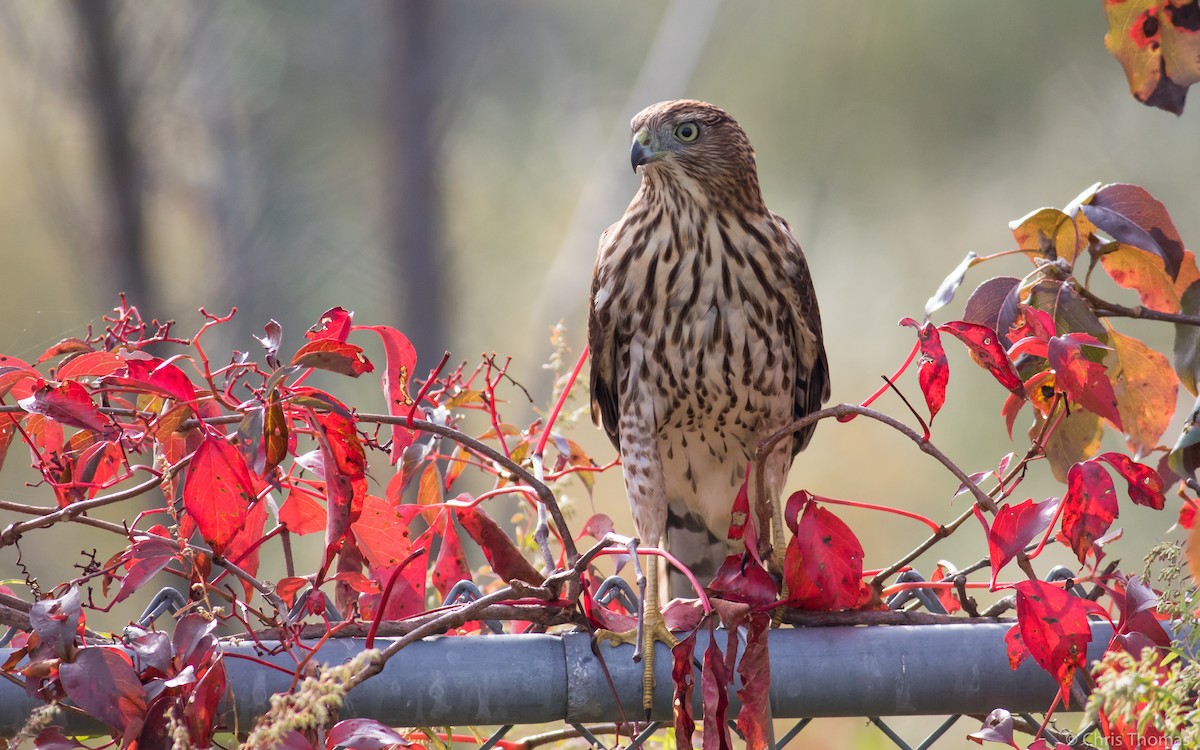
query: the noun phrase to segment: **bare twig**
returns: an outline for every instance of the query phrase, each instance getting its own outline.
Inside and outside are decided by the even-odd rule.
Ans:
[[[98,496],[92,499],[73,503],[65,507],[25,522],[12,524],[0,534],[0,547],[11,545],[19,539],[21,535],[35,528],[44,528],[65,520],[72,520],[89,510],[108,505],[138,496],[153,489],[172,477],[189,462],[194,454],[188,454],[162,472],[139,484],[120,491]]]
[[[474,613],[464,622],[489,620],[530,622],[546,627],[571,624],[583,627],[586,623],[573,606],[557,606],[550,604],[501,603],[489,605]],[[439,609],[403,620],[381,622],[375,634],[377,638],[393,638],[405,636],[428,623],[452,611]],[[265,640],[279,639],[283,637],[315,640],[328,634],[329,626],[322,622],[309,624],[285,631],[275,628],[257,630],[237,636]],[[365,638],[370,630],[371,621],[344,623],[331,638]],[[445,630],[462,625],[447,626]]]
[[[1200,316],[1196,316],[1179,313],[1170,313],[1153,310],[1140,305],[1135,307],[1127,307],[1101,299],[1085,287],[1077,283],[1075,288],[1078,293],[1092,304],[1098,314],[1113,317],[1124,317],[1150,320],[1196,326],[1200,326]]]
[[[817,411],[799,419],[760,442],[755,455],[755,479],[759,497],[765,497],[765,459],[780,441],[798,431],[823,419],[856,416],[865,416],[885,424],[908,437],[924,452],[932,456],[946,467],[973,495],[976,501],[982,508],[994,513],[996,509],[994,502],[970,477],[931,442],[903,423],[883,413],[853,404],[840,404]]]
[[[511,586],[507,586],[466,605],[443,613],[425,622],[394,642],[386,648],[374,655],[368,665],[348,680],[345,687],[347,692],[381,671],[388,660],[405,647],[429,635],[436,634],[478,618],[478,613],[491,605],[501,603],[519,596]]]
[[[579,555],[564,517],[550,488],[535,478],[532,473],[519,464],[485,443],[455,429],[435,422],[415,418],[410,425],[415,429],[448,438],[480,456],[498,464],[532,488],[537,495],[538,499],[548,510],[558,531],[566,556],[568,565],[574,565]],[[405,417],[393,417],[389,415],[361,413],[357,416],[360,421],[408,425],[410,421]]]
[[[877,626],[894,625],[980,624],[1006,622],[1010,623],[1016,620],[1004,620],[987,614],[983,616],[970,618],[961,616],[926,612],[885,610],[881,611],[857,611],[823,612],[787,609],[783,616],[783,622],[796,626],[819,627],[869,625]]]

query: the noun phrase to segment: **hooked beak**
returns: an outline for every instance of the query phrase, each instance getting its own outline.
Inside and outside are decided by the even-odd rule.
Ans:
[[[638,167],[656,160],[660,158],[660,154],[650,147],[650,134],[644,127],[635,134],[631,148],[630,157],[632,167],[635,173]]]

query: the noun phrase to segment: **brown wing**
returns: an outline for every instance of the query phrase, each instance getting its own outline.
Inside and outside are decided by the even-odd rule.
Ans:
[[[797,360],[793,418],[798,419],[820,409],[830,396],[830,386],[828,362],[824,345],[820,313],[815,290],[806,260],[786,221],[776,214],[772,214],[780,226],[789,246],[787,254],[792,256],[796,265],[790,298],[794,323],[796,327]],[[813,424],[794,434],[793,456],[806,447],[817,425]]]
[[[603,265],[619,222],[604,231],[600,237],[598,254],[593,273],[588,316],[588,342],[590,353],[590,384],[592,419],[595,424],[603,428],[616,449],[620,451],[618,427],[619,401],[619,338],[617,322],[610,313],[598,314],[596,308],[596,294],[603,275]]]

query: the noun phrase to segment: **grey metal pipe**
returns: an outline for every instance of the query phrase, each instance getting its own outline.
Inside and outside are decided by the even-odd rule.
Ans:
[[[1009,669],[1004,640],[1007,624],[963,624],[926,626],[786,628],[769,632],[772,711],[776,718],[864,716],[984,714],[997,707],[1029,712],[1047,709],[1057,689],[1054,680],[1029,659],[1015,671]],[[348,694],[342,716],[373,717],[398,726],[527,724],[559,721],[590,722],[641,719],[641,666],[631,661],[631,646],[597,648],[617,690],[615,695],[587,634],[562,635],[491,635],[479,637],[436,637],[412,644],[390,660],[383,672]],[[239,726],[248,727],[265,708],[271,695],[288,689],[292,677],[241,658],[225,659]],[[0,735],[12,735],[36,704],[18,685],[0,680]],[[658,647],[654,718],[670,719],[672,706],[671,657],[665,646]],[[362,640],[332,639],[321,648],[316,661],[333,665],[349,660],[363,648]],[[1099,659],[1113,631],[1108,623],[1094,623],[1089,659]],[[226,654],[256,654],[253,645],[225,646]],[[295,664],[286,654],[263,658],[291,670]],[[699,635],[695,654],[699,660],[708,642],[706,631]],[[728,634],[718,629],[717,642],[723,649]],[[698,675],[696,716],[700,716]]]

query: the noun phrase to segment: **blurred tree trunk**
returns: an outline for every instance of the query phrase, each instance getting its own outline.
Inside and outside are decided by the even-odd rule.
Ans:
[[[101,272],[115,290],[126,292],[130,301],[147,313],[156,309],[148,280],[140,156],[131,135],[132,107],[122,83],[120,54],[115,36],[114,11],[112,0],[73,0],[72,4],[85,54],[84,76],[93,119],[96,153],[102,172],[97,189],[108,200],[103,210],[107,228],[99,261]]]
[[[435,60],[434,0],[400,0],[385,3],[388,75],[385,80],[387,109],[385,126],[388,132],[389,154],[387,197],[390,255],[397,278],[397,306],[398,326],[411,340],[423,362],[435,362],[450,345],[445,324],[444,271],[439,225],[441,202],[438,156],[441,139],[434,133],[434,120],[438,107],[441,74]]]

